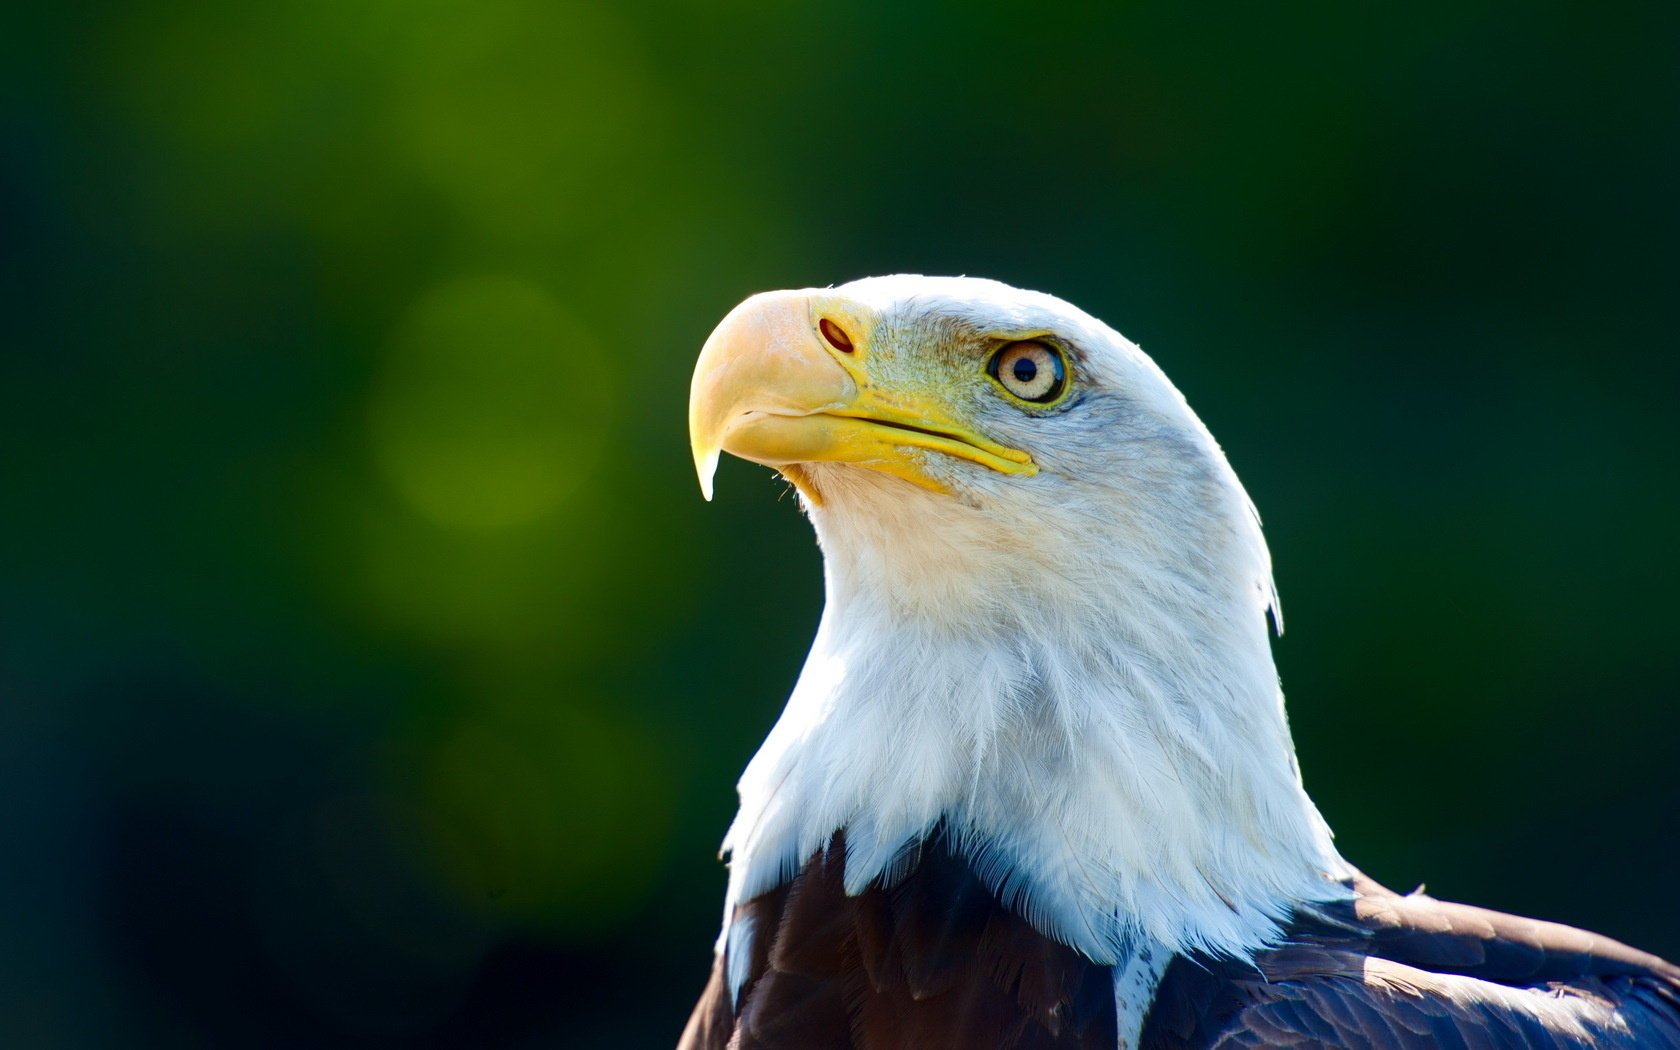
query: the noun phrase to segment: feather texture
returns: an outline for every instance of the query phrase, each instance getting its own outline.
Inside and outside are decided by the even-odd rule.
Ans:
[[[1279,942],[1247,962],[1206,956],[1180,957],[1165,969],[1136,1045],[1144,1050],[1268,1047],[1323,1048],[1561,1048],[1680,1047],[1680,970],[1655,957],[1579,929],[1389,891],[1360,875],[1347,902],[1296,913]],[[789,884],[742,905],[757,930],[738,1007],[732,1000],[724,970],[735,962],[722,957],[680,1043],[681,1050],[967,1050],[1117,1047],[1118,1027],[1111,972],[1041,934],[1002,905],[940,835],[917,853],[917,862],[898,884],[848,896],[843,885],[841,838],[811,860]]]
[[[844,835],[839,835],[788,883],[742,905],[736,922],[749,921],[756,933],[746,949],[752,956],[737,1005],[728,985],[728,952],[718,958],[712,979],[683,1036],[684,1050],[825,1048],[852,1050],[969,1050],[980,1047],[1008,1050],[1114,1050],[1115,1020],[1110,972],[1042,934],[998,901],[940,833],[918,850],[908,873],[891,886],[876,884],[853,896],[844,889]]]
[[[1680,1048],[1680,968],[1604,937],[1563,926],[1435,900],[1419,895],[1403,897],[1359,876],[1355,901],[1328,909],[1330,921],[1305,915],[1292,925],[1283,944],[1258,955],[1252,965],[1210,959],[1176,961],[1161,982],[1142,1043],[1153,1050],[1259,1047],[1477,1048]]]

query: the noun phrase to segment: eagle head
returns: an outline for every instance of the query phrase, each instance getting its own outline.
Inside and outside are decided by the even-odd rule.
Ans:
[[[894,865],[935,827],[944,827],[1001,895],[1044,931],[1100,960],[1118,958],[1139,940],[1243,954],[1264,943],[1290,906],[1334,895],[1341,869],[1323,822],[1301,788],[1267,637],[1266,611],[1274,606],[1269,557],[1251,503],[1213,438],[1157,364],[1118,332],[1058,298],[980,279],[898,276],[751,297],[728,314],[704,344],[693,380],[689,418],[694,459],[708,499],[720,450],[776,469],[795,485],[824,550],[827,602],[811,654],[785,711],[741,781],[742,808],[725,844],[732,853],[731,905],[770,888],[843,829],[849,890],[893,877]]]

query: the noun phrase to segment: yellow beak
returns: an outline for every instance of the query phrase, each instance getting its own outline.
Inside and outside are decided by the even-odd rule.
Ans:
[[[876,469],[940,493],[949,489],[925,470],[930,452],[968,460],[1007,474],[1029,476],[1038,472],[1029,455],[988,440],[957,419],[934,393],[883,389],[870,379],[871,356],[888,350],[869,347],[862,334],[864,311],[823,291],[781,291],[753,296],[731,311],[709,337],[700,354],[692,382],[689,415],[691,445],[703,495],[709,500],[720,450],[778,469],[815,503],[821,499],[799,465],[816,462],[845,462]],[[825,341],[818,324],[834,316],[851,321],[843,326],[855,343],[847,350]]]

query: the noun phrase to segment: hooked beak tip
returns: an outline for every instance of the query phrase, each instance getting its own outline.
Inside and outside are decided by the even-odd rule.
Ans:
[[[714,448],[710,449],[696,448],[694,457],[697,476],[704,501],[712,502],[714,494],[714,480],[719,458],[719,450]]]

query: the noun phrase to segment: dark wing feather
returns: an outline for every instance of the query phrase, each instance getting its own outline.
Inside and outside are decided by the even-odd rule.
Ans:
[[[681,1050],[823,1050],[968,1050],[978,1047],[1006,1050],[1112,1050],[1116,1040],[1111,972],[1036,932],[989,893],[969,866],[935,835],[904,879],[890,887],[873,886],[854,897],[842,889],[844,844],[838,835],[827,851],[813,858],[786,887],[754,899],[738,909],[736,920],[751,923],[750,958],[738,1010],[729,1000],[727,958],[716,959],[711,979],[682,1037]]]
[[[1360,876],[1356,901],[1296,920],[1282,946],[1259,954],[1251,965],[1225,960],[1176,959],[1165,974],[1145,1029],[1143,1045],[1150,1048],[1343,1047],[1490,1050],[1494,1048],[1680,1047],[1680,970],[1655,957],[1585,931],[1412,895],[1401,897]]]
[[[1657,973],[1680,977],[1680,971],[1661,959],[1598,934],[1559,924],[1438,900],[1419,893],[1402,896],[1361,875],[1354,880],[1359,896],[1352,906],[1356,924],[1370,933],[1370,954],[1440,972],[1462,974],[1510,984],[1572,979],[1576,977]]]
[[[1280,945],[1247,962],[1201,958],[1175,958],[1160,983],[1141,1042],[1152,1050],[1265,1047],[1495,1050],[1499,1048],[1680,1047],[1680,968],[1604,937],[1559,925],[1393,892],[1357,876],[1355,900],[1298,915]],[[722,957],[682,1039],[683,1050],[878,1050],[980,1048],[1007,1050],[1114,1047],[1116,1037],[1111,973],[1040,934],[996,901],[965,863],[935,839],[900,883],[849,897],[842,890],[843,844],[838,838],[789,884],[740,906],[735,920],[753,929],[739,1009],[731,1002]]]

